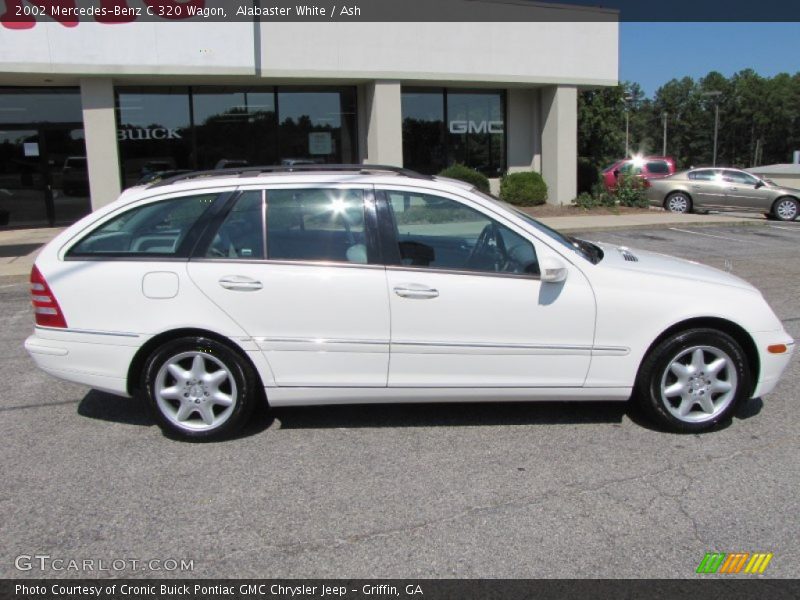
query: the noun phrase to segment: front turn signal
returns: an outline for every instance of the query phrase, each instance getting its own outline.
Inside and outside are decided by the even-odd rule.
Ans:
[[[788,348],[786,344],[774,344],[767,347],[768,352],[774,354],[782,354],[787,352]]]

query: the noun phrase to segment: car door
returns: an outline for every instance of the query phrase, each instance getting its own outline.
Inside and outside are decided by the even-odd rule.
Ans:
[[[382,387],[386,386],[389,356],[389,310],[384,267],[373,260],[374,246],[369,237],[375,208],[370,188],[328,185],[288,185],[241,190],[224,219],[208,232],[201,254],[190,261],[189,274],[202,291],[229,315],[256,341],[268,360],[278,386]]]
[[[385,246],[390,301],[392,339],[389,378],[389,387],[582,387],[589,367],[595,322],[595,302],[591,287],[579,268],[565,261],[570,274],[563,283],[541,283],[537,264],[544,258],[562,257],[547,244],[535,241],[514,222],[479,209],[479,205],[465,198],[441,192],[432,194],[405,187],[386,186],[378,192],[379,215],[391,238]]]
[[[728,184],[724,181],[721,174],[718,169],[701,169],[687,173],[690,181],[689,190],[695,207],[724,207],[726,203],[726,189]]]
[[[743,171],[731,169],[723,169],[722,176],[727,185],[727,196],[726,203],[729,207],[743,210],[765,212],[770,211],[770,191],[765,186],[759,186],[760,180],[754,176]]]

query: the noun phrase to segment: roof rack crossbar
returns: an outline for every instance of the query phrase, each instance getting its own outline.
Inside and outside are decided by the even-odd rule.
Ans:
[[[255,176],[263,174],[301,172],[350,172],[366,174],[378,172],[387,172],[410,178],[432,180],[433,176],[421,174],[415,171],[401,167],[386,165],[360,164],[304,164],[300,165],[282,165],[250,166],[210,170],[195,171],[171,177],[152,184],[148,188],[160,187],[183,181],[205,177]]]

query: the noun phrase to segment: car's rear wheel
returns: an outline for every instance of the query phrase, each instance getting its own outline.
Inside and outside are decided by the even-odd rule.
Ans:
[[[787,197],[785,198],[779,198],[774,204],[772,213],[778,220],[785,221],[794,221],[800,213],[800,205],[796,199]]]
[[[673,192],[666,197],[664,206],[667,211],[675,213],[690,213],[692,210],[692,200],[688,195],[682,192]]]
[[[250,415],[256,400],[256,377],[250,364],[234,350],[214,340],[201,337],[188,337],[170,341],[159,348],[148,358],[144,369],[142,386],[159,424],[165,431],[185,439],[200,440],[223,439],[238,431]]]
[[[637,383],[637,399],[658,425],[671,431],[687,433],[705,431],[729,419],[740,401],[745,400],[751,387],[749,367],[741,346],[729,335],[713,329],[693,329],[671,335],[652,350],[642,364]]]

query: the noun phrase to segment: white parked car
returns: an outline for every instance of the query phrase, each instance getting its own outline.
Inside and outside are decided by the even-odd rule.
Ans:
[[[36,328],[24,345],[39,367],[54,376],[122,396],[144,395],[164,429],[192,439],[228,436],[244,423],[256,403],[267,401],[272,406],[354,403],[573,400],[628,400],[633,395],[663,428],[685,432],[703,431],[728,418],[738,403],[771,392],[789,362],[795,344],[757,289],[737,277],[703,265],[658,254],[573,239],[548,228],[523,213],[462,183],[387,167],[348,166],[292,166],[186,175],[125,191],[119,199],[68,228],[43,249],[30,276]]]

